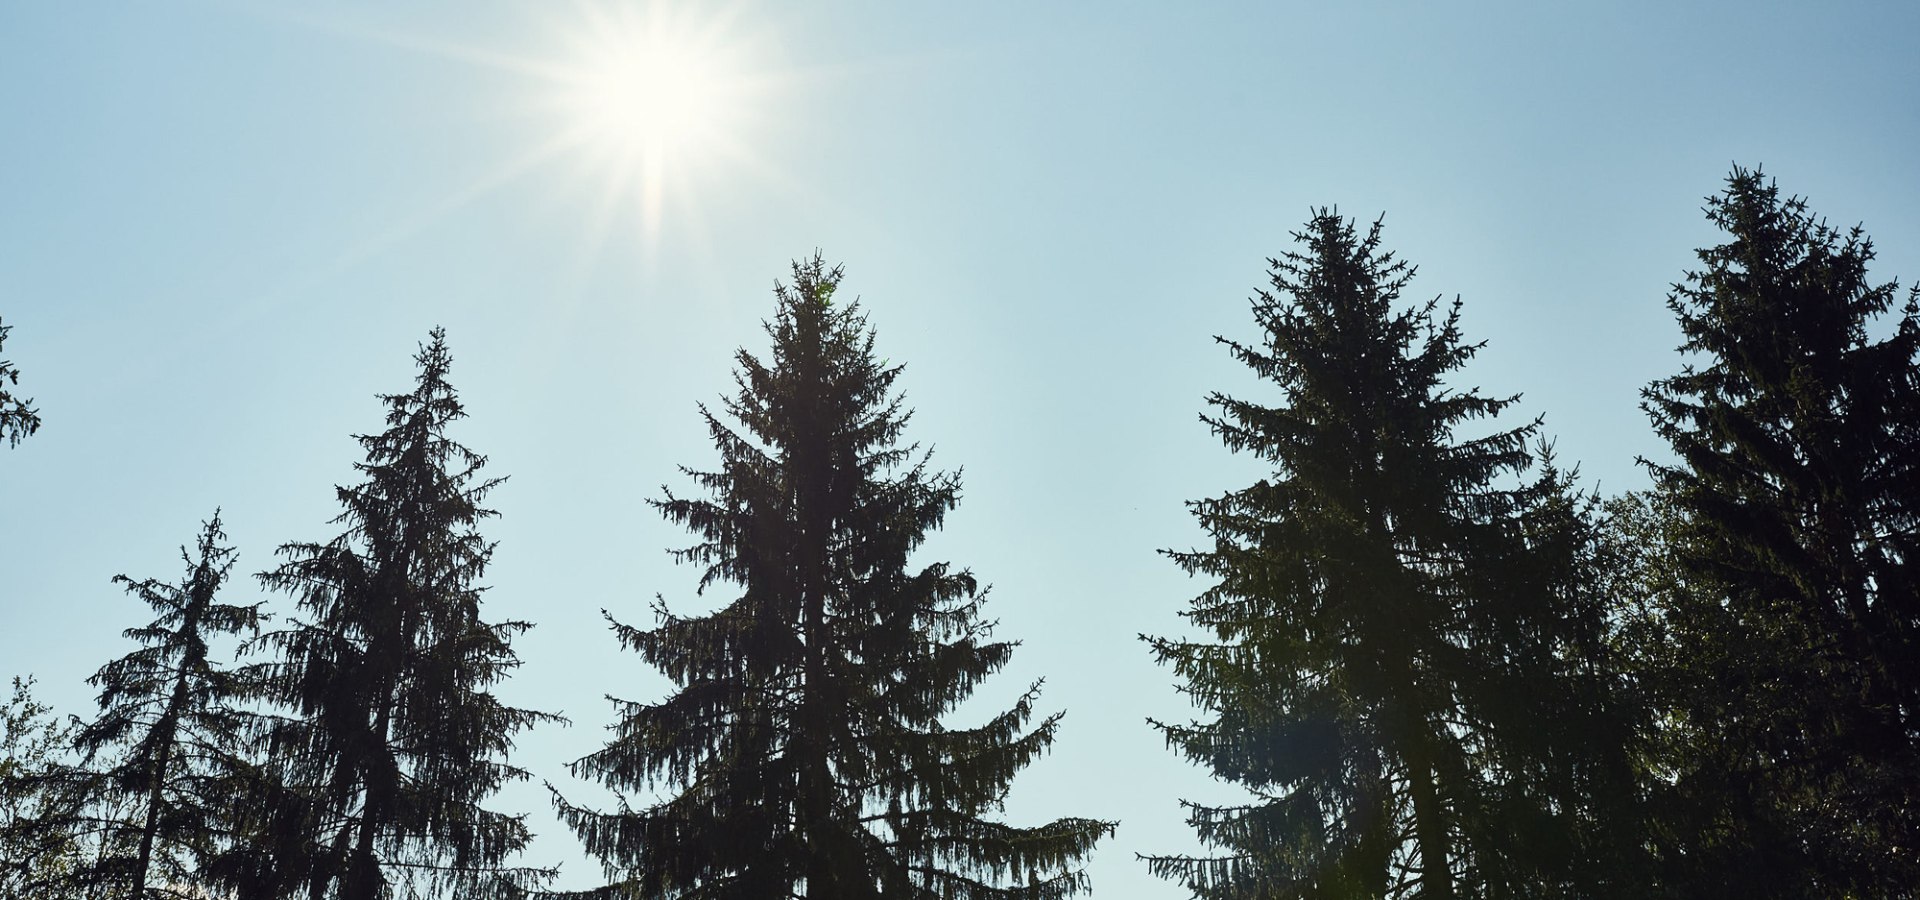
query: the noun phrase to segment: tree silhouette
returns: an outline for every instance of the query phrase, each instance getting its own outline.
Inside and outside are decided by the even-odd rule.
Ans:
[[[1889,324],[1899,288],[1867,279],[1873,245],[1859,228],[1836,232],[1756,170],[1734,169],[1722,193],[1708,199],[1707,218],[1728,234],[1726,243],[1699,251],[1700,264],[1668,298],[1686,338],[1680,349],[1701,361],[1645,390],[1646,410],[1678,458],[1674,465],[1648,464],[1673,510],[1674,592],[1668,609],[1677,694],[1668,698],[1683,750],[1669,765],[1673,876],[1693,896],[1909,896],[1920,872],[1920,628],[1920,329],[1914,292]]]
[[[0,358],[0,439],[8,442],[9,446],[17,446],[22,439],[36,432],[42,423],[30,399],[21,399],[12,395],[7,388],[18,384],[19,370],[6,360]],[[4,346],[5,341],[13,326],[0,325],[0,347]]]
[[[1413,270],[1381,248],[1378,221],[1363,235],[1332,211],[1320,210],[1295,238],[1300,248],[1270,262],[1272,288],[1252,301],[1261,343],[1218,339],[1259,377],[1281,389],[1283,404],[1270,406],[1213,393],[1205,420],[1228,447],[1270,461],[1276,473],[1249,487],[1189,505],[1214,545],[1169,555],[1186,571],[1217,579],[1183,614],[1209,639],[1144,638],[1211,720],[1155,724],[1182,755],[1250,791],[1249,803],[1224,808],[1187,803],[1191,826],[1217,856],[1148,856],[1151,872],[1183,882],[1198,898],[1572,896],[1623,850],[1586,801],[1592,786],[1626,778],[1625,757],[1582,750],[1581,742],[1623,739],[1608,717],[1606,678],[1581,666],[1602,636],[1597,598],[1580,589],[1590,540],[1585,505],[1551,466],[1536,483],[1519,481],[1537,423],[1465,439],[1455,435],[1466,422],[1495,416],[1512,402],[1450,387],[1444,381],[1479,349],[1460,338],[1458,303],[1436,320],[1436,303],[1395,309]]]
[[[257,693],[241,674],[221,669],[210,657],[209,640],[256,631],[260,619],[259,604],[237,606],[215,601],[233,564],[234,549],[220,544],[225,538],[218,512],[204,526],[193,553],[181,549],[188,571],[179,584],[115,577],[159,615],[151,624],[124,632],[142,647],[102,667],[90,682],[100,689],[100,716],[77,731],[73,743],[85,758],[58,774],[64,790],[81,799],[71,826],[76,832],[94,835],[100,851],[85,858],[72,872],[72,886],[92,897],[137,899],[178,897],[181,890],[199,883],[198,865],[232,838],[227,829],[238,813],[233,806],[243,739],[251,718],[242,706]],[[94,765],[105,751],[108,765]]]
[[[574,763],[573,771],[622,792],[668,789],[662,801],[605,814],[559,801],[561,814],[616,881],[587,896],[701,898],[1057,898],[1085,888],[1085,875],[1074,866],[1113,824],[1073,817],[1026,829],[991,820],[1016,773],[1050,746],[1061,719],[1057,712],[1029,726],[1037,684],[1012,707],[974,728],[948,728],[941,720],[1009,659],[1013,644],[990,639],[975,578],[942,562],[913,568],[908,558],[958,501],[958,478],[928,470],[928,455],[898,441],[909,417],[891,389],[902,368],[875,361],[872,335],[857,304],[832,302],[842,274],[815,258],[794,264],[792,286],[778,286],[770,363],[739,351],[735,394],[724,406],[736,426],[701,408],[721,460],[715,472],[685,471],[710,496],[700,500],[669,495],[653,505],[699,538],[676,557],[706,567],[700,584],[736,583],[740,596],[708,616],[677,616],[657,604],[658,624],[650,630],[612,623],[620,641],[679,686],[660,703],[618,701],[616,736],[606,747]]]
[[[500,480],[479,478],[485,460],[445,434],[465,413],[446,377],[451,361],[443,330],[436,329],[416,357],[419,373],[412,392],[385,396],[387,431],[358,439],[366,451],[362,484],[337,489],[345,531],[327,543],[291,543],[279,548],[286,563],[260,577],[268,587],[294,594],[306,619],[260,639],[279,656],[266,667],[269,695],[286,709],[269,730],[267,775],[253,825],[259,848],[252,861],[229,860],[223,877],[244,896],[305,896],[358,900],[443,892],[464,898],[515,897],[550,873],[506,864],[531,838],[521,818],[485,809],[479,804],[505,783],[528,775],[504,760],[516,733],[552,715],[505,706],[487,690],[519,664],[509,644],[528,622],[487,623],[480,618],[481,579],[494,547],[476,528],[494,512],[479,505]]]
[[[55,777],[78,724],[53,717],[51,707],[32,698],[33,678],[15,677],[11,680],[11,697],[0,709],[0,896],[15,900],[69,900],[72,896],[70,876],[82,857],[83,846],[71,827],[80,810],[70,793],[59,789],[60,781]]]

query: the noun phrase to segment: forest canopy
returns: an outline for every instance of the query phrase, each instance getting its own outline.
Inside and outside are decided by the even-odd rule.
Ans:
[[[1187,506],[1201,543],[1162,552],[1194,592],[1154,599],[1186,626],[1099,651],[1149,656],[1195,711],[1183,721],[1121,696],[1090,715],[1125,718],[1169,750],[1160,774],[1190,767],[1221,789],[1178,810],[1198,848],[1144,852],[1138,867],[1201,900],[1272,898],[1913,897],[1920,887],[1920,341],[1920,292],[1871,271],[1876,248],[1862,227],[1836,228],[1758,169],[1735,168],[1703,210],[1716,235],[1665,298],[1684,343],[1640,396],[1650,432],[1670,453],[1641,461],[1645,488],[1604,495],[1554,450],[1551,413],[1478,386],[1466,295],[1420,300],[1385,227],[1316,208],[1271,260],[1240,325],[1214,340],[1245,378],[1204,397],[1201,426],[1258,474],[1223,467]],[[113,577],[122,596],[97,622],[125,651],[96,663],[94,709],[55,712],[21,676],[0,716],[0,895],[21,900],[424,900],[428,898],[1064,898],[1094,891],[1086,865],[1122,826],[1096,811],[1034,816],[1019,802],[1067,727],[990,612],[1065,601],[1008,585],[993,596],[972,569],[927,552],[936,533],[964,529],[960,473],[915,441],[904,366],[879,350],[887,306],[859,300],[818,252],[777,281],[763,333],[731,356],[732,390],[693,417],[708,457],[663,474],[678,484],[622,501],[692,536],[671,551],[711,608],[639,583],[541,601],[555,616],[600,608],[608,634],[584,653],[631,654],[653,679],[583,684],[610,701],[613,723],[599,746],[558,770],[527,766],[521,744],[570,720],[508,700],[531,622],[498,615],[490,587],[502,476],[468,444],[448,331],[435,327],[416,348],[413,381],[379,403],[321,537],[278,542],[261,573],[238,577],[231,508],[210,497],[173,577]],[[543,782],[564,830],[599,867],[598,886],[562,891],[512,787]],[[0,466],[42,423],[14,365],[0,360]]]

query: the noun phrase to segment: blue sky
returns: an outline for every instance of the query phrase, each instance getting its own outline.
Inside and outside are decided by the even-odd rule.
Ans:
[[[552,99],[551,74],[578,70],[576,38],[628,13],[607,3],[273,4],[236,2],[0,4],[0,319],[16,327],[4,350],[47,420],[42,432],[0,456],[0,675],[32,673],[63,713],[91,710],[86,675],[127,648],[117,631],[146,620],[111,575],[174,577],[199,521],[221,506],[246,573],[269,568],[280,542],[330,538],[334,484],[352,478],[356,434],[381,426],[376,394],[406,389],[415,345],[443,324],[471,417],[456,433],[503,474],[488,613],[539,623],[518,646],[526,665],[502,693],[574,720],[524,737],[518,761],[577,799],[595,798],[562,764],[601,745],[612,711],[601,695],[656,698],[666,686],[605,632],[599,609],[642,623],[654,593],[689,611],[705,603],[663,551],[688,541],[642,503],[714,458],[694,410],[729,387],[732,349],[762,350],[773,281],[815,248],[844,265],[917,412],[910,434],[964,474],[964,502],[927,550],[994,584],[989,610],[1024,647],[962,720],[1047,679],[1042,708],[1068,711],[1056,752],[1014,783],[1009,820],[1085,814],[1122,822],[1090,866],[1098,897],[1180,898],[1132,856],[1192,848],[1176,799],[1235,797],[1168,753],[1143,718],[1183,718],[1186,708],[1134,635],[1175,632],[1194,584],[1154,552],[1201,539],[1182,502],[1251,483],[1260,467],[1228,455],[1195,418],[1211,389],[1271,400],[1210,339],[1254,336],[1246,301],[1315,205],[1386,222],[1386,244],[1419,267],[1411,298],[1462,296],[1467,337],[1490,342],[1461,383],[1524,396],[1519,417],[1543,416],[1563,455],[1608,493],[1641,485],[1633,458],[1660,451],[1637,407],[1637,389],[1679,365],[1664,295],[1713,235],[1698,210],[1734,162],[1764,167],[1838,225],[1864,224],[1879,246],[1878,278],[1920,276],[1920,66],[1910,49],[1920,16],[1913,4],[1060,4],[656,3],[638,7],[743,78],[722,141],[665,158],[656,215],[610,177],[605,154],[552,147],[576,122]],[[533,813],[532,862],[565,862],[564,887],[598,879],[534,785],[506,793],[497,805]],[[228,600],[262,595],[241,577]]]

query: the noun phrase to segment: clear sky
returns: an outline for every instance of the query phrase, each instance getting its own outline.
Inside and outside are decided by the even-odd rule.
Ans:
[[[1226,453],[1195,418],[1210,389],[1277,400],[1226,359],[1211,335],[1255,336],[1246,301],[1314,205],[1386,221],[1386,244],[1419,267],[1413,297],[1462,296],[1467,337],[1490,342],[1463,377],[1493,393],[1513,393],[1604,492],[1640,486],[1633,458],[1660,451],[1637,407],[1637,389],[1679,365],[1664,293],[1713,235],[1698,210],[1734,163],[1760,164],[1838,225],[1864,224],[1880,246],[1879,278],[1920,276],[1920,5],[1888,3],[1143,4],[657,3],[0,3],[0,319],[16,327],[4,350],[46,418],[42,432],[0,455],[0,675],[32,673],[61,712],[90,712],[89,673],[129,647],[118,635],[148,612],[108,578],[180,575],[177,549],[221,506],[245,574],[272,567],[279,543],[326,539],[362,433],[382,426],[375,394],[408,389],[416,344],[445,325],[470,418],[455,433],[502,475],[487,614],[539,623],[517,646],[526,664],[502,693],[574,720],[524,736],[516,760],[576,799],[597,797],[562,766],[601,745],[613,710],[601,697],[658,698],[667,685],[606,633],[599,609],[642,624],[652,595],[695,611],[694,575],[663,552],[690,541],[643,505],[715,458],[694,410],[729,387],[732,349],[762,350],[773,281],[815,248],[843,264],[917,412],[910,433],[964,475],[965,499],[926,555],[970,567],[994,588],[988,610],[1024,647],[961,721],[1047,678],[1042,708],[1068,711],[1056,752],[1016,781],[1006,815],[1020,824],[1068,814],[1121,821],[1090,867],[1100,898],[1184,897],[1133,857],[1194,847],[1176,800],[1235,796],[1168,752],[1144,720],[1189,714],[1135,635],[1176,632],[1194,584],[1155,552],[1202,539],[1182,502],[1251,483],[1260,468]],[[599,879],[534,784],[496,802],[533,815],[532,863],[564,862],[563,887]],[[262,595],[241,576],[228,601]]]

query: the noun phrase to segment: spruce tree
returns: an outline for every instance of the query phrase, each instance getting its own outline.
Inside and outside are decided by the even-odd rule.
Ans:
[[[5,441],[11,446],[17,446],[21,440],[37,431],[41,424],[41,420],[30,399],[21,399],[12,395],[7,388],[18,384],[19,370],[8,361],[0,358],[0,439]],[[12,326],[0,325],[0,347],[3,347]]]
[[[1223,807],[1188,804],[1190,823],[1215,856],[1148,856],[1150,870],[1206,898],[1578,896],[1591,893],[1601,863],[1627,854],[1584,801],[1584,783],[1616,780],[1625,769],[1581,748],[1582,741],[1619,738],[1606,721],[1606,679],[1573,670],[1599,636],[1593,599],[1579,591],[1584,506],[1554,470],[1531,484],[1521,480],[1536,423],[1469,438],[1457,433],[1469,422],[1493,418],[1513,402],[1446,383],[1479,347],[1461,339],[1458,302],[1436,318],[1437,301],[1401,309],[1398,298],[1414,272],[1382,247],[1378,221],[1363,234],[1332,211],[1320,210],[1295,238],[1299,248],[1271,261],[1271,288],[1252,300],[1260,343],[1216,339],[1281,395],[1276,406],[1214,393],[1204,420],[1232,451],[1256,454],[1276,471],[1250,487],[1189,504],[1213,546],[1169,555],[1186,571],[1216,580],[1184,613],[1203,639],[1145,638],[1209,720],[1157,725],[1178,753],[1249,791],[1248,803]]]
[[[1648,466],[1675,511],[1674,574],[1672,664],[1681,670],[1669,720],[1684,724],[1686,758],[1674,760],[1670,808],[1677,810],[1676,876],[1694,896],[1912,896],[1920,877],[1920,564],[1920,325],[1915,292],[1899,307],[1898,285],[1869,280],[1873,246],[1861,229],[1834,230],[1756,170],[1736,169],[1704,210],[1728,241],[1699,252],[1700,265],[1669,296],[1694,362],[1645,391],[1647,412],[1678,459]]]
[[[442,329],[415,356],[419,371],[413,391],[384,397],[387,430],[358,438],[366,452],[360,485],[337,488],[343,532],[328,542],[282,545],[283,565],[260,576],[266,586],[294,595],[303,617],[260,640],[278,656],[265,666],[268,694],[283,710],[266,736],[268,755],[253,827],[257,849],[252,859],[228,859],[221,874],[244,898],[294,896],[348,900],[426,896],[515,897],[550,873],[508,864],[531,837],[521,817],[484,809],[481,803],[504,784],[528,775],[505,760],[516,733],[552,715],[506,706],[488,690],[518,665],[510,640],[531,625],[517,621],[489,624],[481,618],[482,576],[495,546],[478,533],[479,522],[495,513],[480,504],[501,479],[479,476],[486,459],[448,437],[448,427],[466,415],[447,376],[451,358]]]
[[[620,641],[672,680],[678,689],[659,702],[620,702],[616,738],[572,769],[625,795],[664,788],[664,800],[603,813],[559,801],[561,814],[614,881],[588,896],[668,898],[1059,898],[1086,888],[1078,863],[1113,824],[1076,817],[1020,828],[993,820],[1014,775],[1054,741],[1061,714],[1031,722],[1037,684],[1010,708],[973,727],[949,728],[942,719],[1010,658],[1012,643],[992,639],[975,577],[944,563],[911,565],[910,555],[958,502],[958,477],[931,471],[927,454],[899,442],[909,417],[892,387],[902,368],[879,362],[859,304],[833,302],[842,274],[816,258],[794,264],[792,286],[778,285],[770,361],[739,351],[736,392],[723,407],[735,425],[701,407],[721,462],[713,471],[686,471],[707,497],[667,496],[653,505],[699,539],[676,557],[704,568],[700,586],[735,583],[740,594],[711,615],[679,616],[657,603],[655,628],[611,625]]]
[[[218,512],[204,525],[193,553],[181,548],[188,572],[178,583],[115,577],[159,615],[151,624],[124,632],[142,647],[102,667],[90,682],[100,689],[100,715],[78,731],[73,742],[84,758],[59,774],[64,789],[85,802],[74,814],[74,829],[93,835],[100,847],[71,873],[75,889],[105,900],[171,899],[200,884],[199,864],[230,843],[243,740],[252,719],[243,706],[256,695],[243,674],[222,669],[211,656],[210,642],[258,630],[259,605],[225,605],[215,599],[233,564],[234,549],[220,544],[225,538]]]

